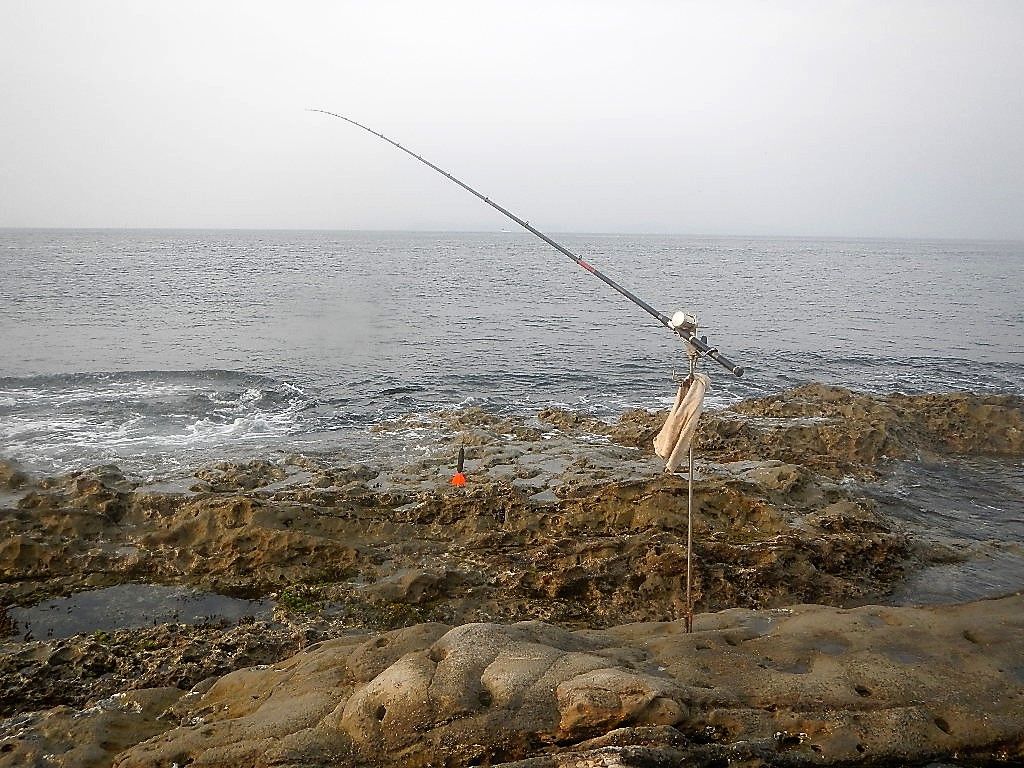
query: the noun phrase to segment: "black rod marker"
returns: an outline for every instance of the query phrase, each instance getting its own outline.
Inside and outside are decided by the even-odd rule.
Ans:
[[[676,328],[671,323],[671,319],[601,272],[584,260],[525,221],[452,175],[419,155],[386,136],[352,119],[336,113],[320,109],[308,109],[307,111],[320,113],[340,119],[358,127],[398,148],[449,179],[527,230],[572,260],[579,266],[599,279],[657,319],[659,323],[681,336],[686,342],[697,349],[703,354],[710,357],[737,376],[743,376],[744,369],[730,361],[690,330],[686,328]]]

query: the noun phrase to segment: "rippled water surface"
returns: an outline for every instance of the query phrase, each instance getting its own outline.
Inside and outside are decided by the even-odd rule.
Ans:
[[[953,602],[1005,595],[1024,588],[1024,464],[1019,460],[972,457],[958,457],[940,461],[895,463],[882,482],[866,490],[878,500],[883,512],[897,520],[917,540],[939,545],[944,553],[943,560],[910,572],[905,580],[896,586],[892,599],[897,604],[924,604]]]
[[[23,639],[59,638],[96,631],[108,632],[118,629],[147,626],[171,622],[187,624],[201,624],[220,621],[234,622],[246,617],[269,618],[274,605],[268,600],[243,600],[181,587],[141,584],[127,584],[83,592],[67,597],[48,600],[31,607],[14,607],[7,609],[8,616],[13,621],[15,634]]]
[[[0,231],[0,457],[46,473],[111,460],[141,478],[167,476],[215,458],[303,451],[340,451],[360,457],[418,447],[374,438],[366,429],[382,418],[439,407],[474,404],[505,412],[531,413],[548,404],[568,405],[611,418],[627,406],[667,406],[673,392],[671,373],[686,366],[679,342],[643,312],[545,245],[524,234],[183,231],[7,231]],[[712,342],[748,369],[741,380],[710,364],[712,404],[769,393],[806,380],[822,380],[874,391],[1024,391],[1024,245],[1017,243],[711,238],[616,235],[559,235],[559,239],[664,312],[683,308],[699,316]]]

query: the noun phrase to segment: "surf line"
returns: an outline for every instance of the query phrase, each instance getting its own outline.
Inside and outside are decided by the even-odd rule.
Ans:
[[[347,122],[385,141],[418,160],[483,201],[566,256],[583,269],[602,281],[655,318],[659,323],[680,336],[687,344],[701,354],[714,360],[738,377],[743,375],[744,369],[719,353],[718,349],[708,345],[706,337],[696,335],[697,325],[695,318],[679,310],[671,317],[661,312],[603,273],[586,261],[527,222],[449,173],[396,141],[348,117],[322,109],[309,109],[306,111],[324,114]]]

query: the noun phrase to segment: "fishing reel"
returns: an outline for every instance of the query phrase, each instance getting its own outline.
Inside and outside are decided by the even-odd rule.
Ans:
[[[668,326],[683,339],[686,345],[687,354],[690,359],[690,375],[692,376],[694,363],[701,357],[704,350],[699,342],[703,342],[706,349],[707,337],[698,339],[696,335],[698,324],[697,317],[679,309],[673,315],[668,322]]]
[[[738,377],[743,376],[744,368],[733,363],[719,353],[717,348],[709,346],[706,336],[697,336],[698,321],[695,316],[679,310],[668,320],[667,326],[681,337],[687,345],[687,351],[692,360],[704,356],[710,357]]]
[[[685,337],[696,333],[698,322],[696,316],[687,313],[681,310],[679,310],[674,313],[669,322],[669,327],[676,332]]]

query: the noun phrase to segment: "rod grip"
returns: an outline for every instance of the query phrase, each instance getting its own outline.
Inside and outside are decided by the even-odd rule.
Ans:
[[[741,366],[734,363],[724,356],[716,352],[712,352],[709,356],[736,376],[741,377],[744,375],[745,369]]]
[[[689,344],[704,354],[717,362],[736,376],[741,378],[745,371],[743,367],[736,364],[731,361],[701,339],[691,332],[687,333],[680,332],[679,335]]]

